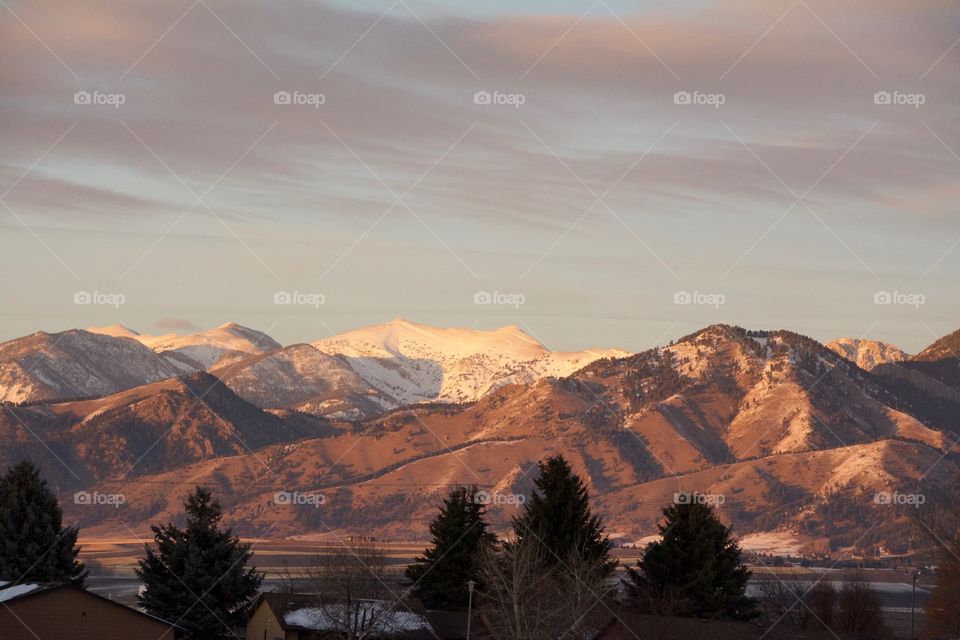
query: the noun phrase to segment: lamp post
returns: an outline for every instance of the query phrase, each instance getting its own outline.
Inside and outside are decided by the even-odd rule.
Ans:
[[[916,589],[917,581],[919,574],[919,570],[915,570],[913,573],[912,603],[911,606],[911,631],[910,635],[912,640],[915,638],[914,632],[915,624],[915,615],[916,593]]]
[[[466,640],[470,639],[471,624],[472,618],[472,599],[476,583],[472,580],[467,582],[468,590],[468,616],[466,630]]]

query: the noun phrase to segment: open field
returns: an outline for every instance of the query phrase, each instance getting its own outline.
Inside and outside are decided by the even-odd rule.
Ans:
[[[90,588],[100,594],[133,605],[139,584],[133,572],[137,561],[143,554],[143,542],[146,538],[131,537],[83,539],[81,557],[91,568]],[[313,555],[337,543],[337,539],[317,537],[309,540],[245,540],[253,545],[254,555],[253,563],[266,574],[264,589],[269,590],[277,588],[286,569],[294,569],[307,565]],[[862,574],[879,593],[884,609],[910,612],[912,598],[911,572],[885,569],[865,569]],[[847,570],[827,567],[771,567],[754,565],[750,591],[754,594],[759,593],[759,582],[771,580],[812,584],[825,573],[838,589]],[[408,564],[422,552],[427,542],[387,542],[377,543],[385,550],[388,560],[388,574],[399,579]],[[640,555],[640,550],[632,548],[616,548],[613,553],[620,561],[621,568],[634,566]],[[931,577],[923,576],[917,585],[917,608],[921,608],[929,596]]]

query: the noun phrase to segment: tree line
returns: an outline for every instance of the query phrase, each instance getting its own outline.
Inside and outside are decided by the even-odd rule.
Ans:
[[[429,609],[465,610],[470,603],[472,582],[476,608],[485,613],[485,624],[496,627],[497,636],[514,640],[586,639],[593,636],[616,606],[627,606],[644,613],[749,620],[759,615],[755,600],[745,595],[750,573],[740,559],[740,550],[729,529],[722,524],[710,506],[687,500],[665,507],[660,540],[650,544],[636,566],[627,569],[624,581],[613,578],[617,565],[602,519],[591,510],[588,489],[563,456],[557,455],[539,463],[533,491],[512,523],[512,536],[500,542],[489,531],[483,501],[476,500],[477,486],[457,487],[445,498],[430,526],[431,545],[407,570],[415,596]]]

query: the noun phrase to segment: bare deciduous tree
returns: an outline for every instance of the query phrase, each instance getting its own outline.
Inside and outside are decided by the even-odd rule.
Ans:
[[[779,625],[798,628],[821,627],[836,633],[845,633],[856,639],[881,639],[889,637],[889,631],[884,623],[879,599],[874,589],[858,573],[846,578],[839,592],[832,583],[822,579],[812,584],[808,581],[800,580],[793,581],[771,580],[760,583],[761,595],[760,602],[766,624],[770,626]]]
[[[837,595],[832,583],[821,581],[815,584],[806,595],[805,600],[814,619],[818,623],[828,628],[833,628],[834,622]]]
[[[866,582],[860,573],[846,577],[837,598],[836,625],[839,629],[848,633],[858,640],[880,640],[890,637],[890,633],[885,625],[879,599],[875,590]]]
[[[550,571],[544,568],[542,553],[536,543],[518,543],[504,546],[501,550],[490,549],[485,553],[481,573],[486,587],[480,598],[480,607],[486,614],[487,623],[495,628],[496,634],[506,640],[555,640],[561,621],[560,603],[553,597]]]
[[[775,578],[759,581],[758,586],[760,591],[759,604],[765,626],[784,626],[800,628],[805,628],[813,617],[810,606],[809,598],[810,584],[798,580],[786,581]],[[823,584],[818,582],[814,589]]]
[[[615,587],[607,585],[605,578],[608,572],[606,565],[591,559],[581,549],[575,548],[569,554],[555,571],[556,588],[568,623],[565,631],[558,637],[570,640],[586,640],[594,636],[609,615],[608,608],[603,601],[613,594]]]
[[[285,590],[315,595],[316,606],[310,613],[324,628],[341,633],[348,640],[370,637],[371,633],[391,628],[396,615],[397,599],[385,582],[386,557],[381,549],[370,543],[343,543],[322,550],[312,557],[306,566],[286,570],[283,576]]]
[[[922,509],[917,510],[914,519],[917,528],[928,541],[933,555],[938,566],[937,583],[932,591],[926,609],[929,629],[935,633],[954,636],[960,635],[960,485],[928,497]]]
[[[531,538],[489,550],[485,555],[482,567],[485,590],[481,595],[479,604],[489,625],[493,626],[498,636],[507,640],[585,640],[593,636],[607,616],[603,600],[611,591],[605,583],[605,568],[601,563],[592,562],[578,553],[554,563],[545,562],[544,554],[549,553],[537,540]]]

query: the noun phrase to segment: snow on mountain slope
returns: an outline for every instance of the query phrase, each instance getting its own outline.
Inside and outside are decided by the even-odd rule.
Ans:
[[[869,370],[882,364],[901,362],[909,358],[908,354],[891,344],[872,340],[845,338],[840,338],[824,345],[839,355],[856,364],[862,369]]]
[[[157,336],[144,335],[120,325],[88,329],[92,332],[118,337],[128,337],[136,340],[160,354],[171,365],[181,371],[191,371],[210,368],[225,356],[237,353],[248,354],[262,354],[279,348],[282,346],[265,333],[230,322],[204,332],[186,335],[168,334]]]
[[[533,466],[548,453],[562,452],[586,482],[610,528],[636,538],[653,533],[661,509],[680,490],[725,496],[721,513],[740,534],[786,530],[848,546],[876,516],[884,536],[908,525],[872,498],[877,491],[913,491],[919,480],[952,487],[958,470],[956,437],[949,431],[960,408],[960,392],[944,385],[939,396],[922,395],[900,380],[869,373],[810,338],[786,331],[754,331],[722,325],[708,327],[665,346],[622,358],[596,360],[565,378],[546,377],[528,385],[502,385],[510,377],[539,374],[532,361],[547,369],[549,351],[513,327],[489,332],[429,327],[398,321],[330,339],[350,355],[332,356],[305,344],[257,356],[229,356],[213,369],[243,396],[272,405],[271,388],[297,408],[316,401],[319,413],[330,411],[330,402],[356,402],[350,393],[363,367],[381,367],[422,392],[436,386],[433,397],[476,387],[449,375],[455,370],[499,388],[466,405],[420,404],[376,417],[360,426],[314,420],[304,414],[272,408],[266,412],[284,422],[278,425],[206,374],[197,374],[188,391],[172,380],[124,392],[116,397],[50,406],[17,407],[0,414],[0,462],[29,455],[44,460],[45,472],[72,483],[62,466],[26,429],[38,434],[61,458],[85,471],[84,481],[104,477],[121,483],[130,504],[144,505],[139,525],[166,519],[194,483],[211,484],[230,496],[227,521],[251,534],[270,526],[277,535],[302,535],[324,525],[338,532],[407,537],[422,536],[446,484],[478,482],[504,494],[528,495]],[[329,501],[321,512],[273,504],[274,491],[322,491]],[[506,529],[515,511],[491,505],[491,522]],[[131,464],[172,425],[173,429],[142,464]],[[88,523],[117,514],[115,509],[100,515],[84,510]],[[919,375],[900,364],[879,366]],[[215,389],[201,404],[194,400],[209,388]]]
[[[491,390],[508,383],[530,383],[546,376],[566,376],[600,358],[627,356],[627,352],[614,349],[568,353],[553,352],[514,325],[488,331],[463,328],[437,328],[398,318],[390,322],[344,333],[312,343],[314,347],[327,354],[343,356],[358,375],[385,394],[394,398],[398,405],[423,401],[463,402],[476,400]]]
[[[308,344],[297,344],[264,354],[227,358],[210,370],[238,395],[261,408],[294,408],[304,412],[336,418],[358,419],[371,417],[397,405],[392,398],[387,398],[360,376],[340,357],[329,355]]]
[[[0,344],[0,401],[27,402],[109,394],[177,375],[177,370],[152,351],[134,340],[101,335],[81,330],[71,330],[53,334],[40,332]]]
[[[114,337],[123,337],[137,339],[139,342],[142,337],[140,333],[121,324],[115,324],[110,326],[98,327],[90,327],[86,329],[87,332]]]

